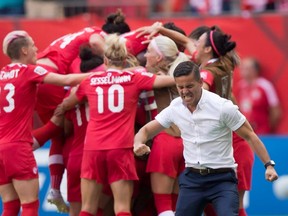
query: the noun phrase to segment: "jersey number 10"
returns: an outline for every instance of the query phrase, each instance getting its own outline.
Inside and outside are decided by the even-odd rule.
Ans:
[[[124,108],[124,89],[121,85],[117,84],[113,84],[115,85],[110,86],[108,90],[108,109],[112,112],[117,113],[121,112]],[[104,91],[103,88],[102,88],[98,86],[96,89],[96,92],[98,96],[98,111],[99,113],[103,113],[104,111],[104,99],[103,95]],[[119,104],[115,105],[115,95],[116,91],[118,94],[118,103]]]

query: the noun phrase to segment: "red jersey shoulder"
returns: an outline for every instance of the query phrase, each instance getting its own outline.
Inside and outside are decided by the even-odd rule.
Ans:
[[[212,73],[210,71],[206,70],[201,70],[200,73],[200,75],[203,80],[203,81],[207,82],[208,81],[209,82],[214,79],[214,77]]]
[[[39,75],[43,75],[49,72],[44,68],[40,66],[36,66],[33,71],[35,71],[33,72]]]
[[[22,70],[26,70],[28,66],[23,64],[10,64],[5,66],[1,69],[0,74],[0,80],[7,80],[11,79],[16,78],[18,77],[20,73],[18,73]]]
[[[47,73],[48,71],[44,68],[40,66],[36,65],[29,65],[17,63],[18,64],[10,64],[6,66],[1,69],[1,77],[4,78],[9,75],[10,76],[6,78],[11,78],[12,74],[15,74],[15,76],[18,76],[19,71],[24,71],[22,70],[29,71],[33,72],[39,75],[43,75]]]
[[[137,67],[130,69],[133,73],[140,73],[147,72],[147,69],[144,67],[141,66]]]
[[[147,71],[147,69],[143,67],[135,67],[137,68],[133,68],[132,72],[135,73],[141,74],[143,76],[151,77],[155,76],[155,75]]]
[[[120,36],[126,40],[126,47],[128,51],[129,52],[133,55],[137,55],[141,52],[147,49],[148,45],[146,42],[146,44],[142,44],[142,42],[147,40],[146,36],[148,35],[144,35],[142,36],[137,38],[137,33],[134,31],[130,31],[132,32],[125,33]]]

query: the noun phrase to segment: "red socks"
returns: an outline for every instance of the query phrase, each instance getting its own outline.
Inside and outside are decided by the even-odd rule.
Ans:
[[[51,164],[53,165],[49,165],[50,174],[50,178],[51,188],[53,189],[60,190],[60,186],[62,181],[63,175],[65,168],[63,164]]]
[[[129,212],[120,212],[115,215],[117,216],[131,216],[133,215]]]
[[[84,211],[81,211],[79,215],[80,216],[94,216],[94,215]]]
[[[160,215],[160,213],[165,211],[172,210],[172,195],[170,194],[155,194],[154,192],[154,200],[158,215],[159,213]]]
[[[94,216],[94,215],[84,211],[81,211],[79,216]],[[97,216],[103,216],[103,210],[98,208],[96,215]]]
[[[63,132],[63,128],[55,125],[55,124],[50,121],[48,121],[45,125],[41,127],[34,130],[33,130],[32,134],[33,136],[37,141],[38,142],[33,144],[33,148],[34,150],[41,147],[51,138],[62,133]]]
[[[18,199],[14,200],[3,203],[3,209],[2,216],[18,216],[18,214],[20,210],[20,201],[21,200]]]
[[[22,206],[22,212],[21,216],[38,216],[39,202],[39,200],[36,200],[36,201],[29,203],[24,204],[20,205]]]
[[[49,155],[49,166],[50,176],[51,188],[53,189],[60,190],[60,187],[63,175],[65,169],[62,152],[63,148],[63,142],[64,144],[63,136],[59,135],[60,136],[54,137],[51,141],[51,143]]]
[[[247,216],[247,214],[244,208],[240,209],[239,210],[239,216]]]

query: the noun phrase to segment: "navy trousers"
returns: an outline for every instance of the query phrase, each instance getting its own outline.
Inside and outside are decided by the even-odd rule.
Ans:
[[[176,216],[201,216],[205,207],[208,203],[212,204],[218,216],[238,216],[239,202],[239,198],[237,186],[238,181],[236,175],[234,171],[222,173],[218,173],[203,175],[196,173],[190,171],[189,168],[186,168],[179,177],[179,184],[180,188],[179,193],[176,209]]]

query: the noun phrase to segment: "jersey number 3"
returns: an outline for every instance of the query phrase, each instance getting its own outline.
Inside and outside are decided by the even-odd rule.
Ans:
[[[15,102],[13,98],[13,97],[15,93],[15,86],[13,84],[9,83],[8,83],[4,86],[3,90],[0,88],[0,97],[2,92],[4,90],[9,92],[8,93],[6,96],[6,99],[8,103],[8,105],[4,107],[3,106],[3,110],[7,113],[9,113],[13,111],[15,107]],[[1,96],[0,98],[1,100]]]

